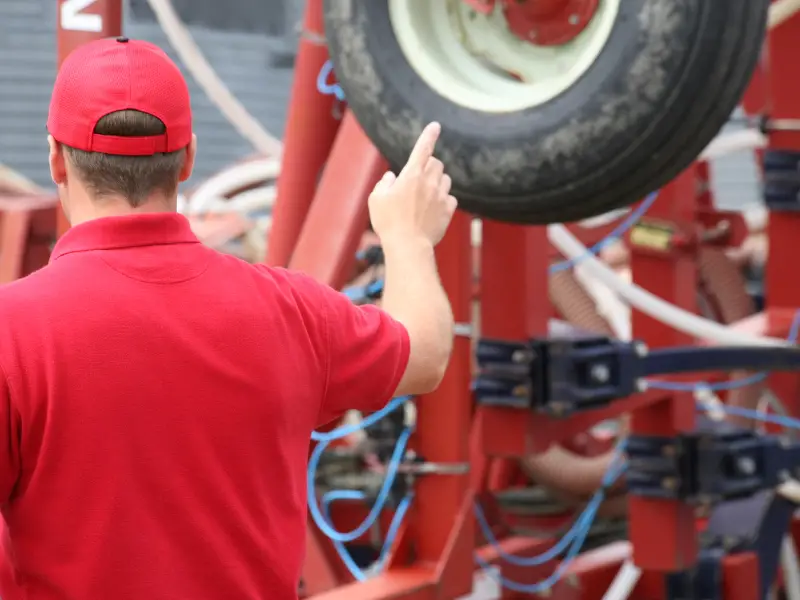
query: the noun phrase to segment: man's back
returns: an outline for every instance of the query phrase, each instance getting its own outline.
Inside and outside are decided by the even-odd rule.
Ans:
[[[0,494],[8,527],[5,575],[0,594],[6,600],[133,598],[294,598],[304,550],[306,461],[311,430],[348,408],[346,390],[352,389],[351,407],[374,410],[384,403],[396,387],[408,358],[408,339],[402,327],[380,313],[339,313],[344,302],[304,277],[247,264],[199,245],[180,215],[158,214],[95,220],[75,227],[59,243],[50,266],[0,291],[0,367],[0,428],[9,432],[8,447],[0,449]],[[372,353],[369,365],[385,365],[365,384],[354,382],[359,366],[330,379],[330,360],[348,360],[347,353]],[[354,318],[355,339],[345,348],[336,347],[338,321]],[[385,347],[358,347],[358,329],[366,327],[372,340],[385,339]]]

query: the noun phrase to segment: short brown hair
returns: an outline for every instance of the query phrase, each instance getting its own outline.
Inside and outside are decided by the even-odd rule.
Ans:
[[[116,195],[124,197],[132,207],[138,207],[156,191],[169,195],[177,191],[180,174],[184,162],[185,150],[148,156],[122,156],[82,151],[63,144],[65,153],[87,187],[95,196],[100,197]],[[99,120],[94,130],[97,134],[130,137],[159,135],[165,133],[166,127],[161,120],[149,114],[134,110],[124,110],[108,114]]]

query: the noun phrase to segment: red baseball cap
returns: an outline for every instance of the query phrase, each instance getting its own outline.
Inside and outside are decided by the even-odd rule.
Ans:
[[[178,67],[160,48],[150,43],[121,37],[98,40],[80,46],[67,57],[60,68],[55,84],[50,106],[47,129],[56,141],[79,150],[126,156],[144,156],[180,150],[188,146],[192,138],[192,117],[188,87]],[[166,125],[166,133],[157,136],[127,137],[100,135],[94,132],[97,122],[106,115],[123,110],[135,110],[155,116]]]

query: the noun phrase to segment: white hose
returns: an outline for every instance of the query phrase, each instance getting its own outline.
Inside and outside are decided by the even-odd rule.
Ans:
[[[654,295],[635,284],[626,282],[610,268],[598,259],[563,225],[556,224],[548,226],[548,236],[552,244],[569,260],[579,260],[589,273],[628,302],[631,306],[656,319],[674,328],[695,338],[714,341],[719,344],[731,346],[787,346],[792,344],[782,339],[757,337],[740,332],[682,309]]]
[[[205,58],[186,27],[181,21],[170,0],[147,0],[170,43],[189,72],[207,96],[240,135],[245,139],[260,153],[270,156],[281,156],[283,148],[282,142],[263,128],[259,121],[255,119],[228,89]]]
[[[254,186],[266,181],[275,181],[280,173],[280,162],[274,158],[262,158],[256,160],[239,163],[214,175],[199,186],[192,195],[186,210],[191,214],[201,214],[211,211],[230,194],[237,190]]]
[[[44,194],[45,190],[28,178],[19,172],[1,163],[0,164],[0,184],[5,184],[20,192],[32,194]]]
[[[603,596],[601,600],[628,600],[632,593],[642,574],[642,570],[638,567],[630,560],[625,560],[610,586]]]
[[[767,139],[765,135],[758,131],[753,129],[748,129],[739,131],[729,132],[717,136],[703,151],[697,160],[704,161],[715,160],[731,154],[763,148],[767,145]]]
[[[247,214],[257,212],[271,212],[277,193],[277,187],[273,184],[268,183],[267,185],[251,189],[238,193],[224,203],[220,208],[220,212],[236,212],[242,214]]]
[[[768,21],[768,28],[771,29],[783,23],[800,11],[800,0],[775,0],[770,7]]]
[[[798,563],[798,553],[791,535],[784,536],[781,548],[781,564],[784,580],[784,589],[787,600],[800,600],[800,566]]]

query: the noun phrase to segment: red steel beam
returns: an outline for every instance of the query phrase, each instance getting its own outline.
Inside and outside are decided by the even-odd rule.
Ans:
[[[73,50],[84,43],[108,37],[122,36],[122,17],[123,11],[122,0],[57,0],[57,49],[59,66]],[[59,207],[57,225],[57,235],[61,235],[69,228],[69,224]]]
[[[421,564],[438,565],[440,598],[454,598],[470,592],[472,584],[474,537],[469,473],[457,476],[435,476],[419,479],[416,484],[415,510],[410,521],[417,559]],[[472,376],[472,361],[471,340],[469,336],[457,336],[450,364],[443,382],[434,393],[417,400],[416,450],[424,459],[435,463],[468,465],[470,459],[469,434],[473,411],[470,387]],[[447,234],[436,250],[442,284],[449,297],[456,323],[471,323],[472,301],[472,273],[471,216],[458,212]]]
[[[480,273],[481,282],[480,327],[482,337],[516,341],[522,341],[547,335],[549,319],[552,309],[547,291],[550,246],[545,227],[523,227],[484,220],[482,226]],[[475,433],[481,436],[483,449],[492,459],[488,482],[490,489],[496,490],[510,485],[517,471],[517,462],[506,458],[509,454],[496,449],[507,443],[517,443],[521,448],[526,446],[527,432],[515,431],[520,422],[526,423],[529,414],[495,407],[479,406],[476,417],[481,429]],[[538,427],[533,435],[541,433]]]
[[[768,304],[768,313],[783,309],[800,309],[800,281],[797,277],[795,261],[797,233],[800,229],[800,212],[773,212],[769,214],[767,233],[769,243],[765,279],[765,294]],[[794,59],[797,55],[800,32],[800,15],[795,15],[787,21],[770,32],[768,43],[768,102],[770,119],[800,123],[800,84]],[[776,373],[770,376],[770,386],[783,401],[794,416],[800,416],[800,377],[793,373]],[[768,138],[768,150],[800,152],[800,131],[770,131]]]
[[[368,223],[367,199],[375,184],[388,168],[384,159],[367,138],[351,112],[347,110],[340,127],[312,202],[288,265],[293,269],[300,270],[337,289],[345,285],[350,275],[361,239]]]
[[[323,0],[307,0],[295,69],[287,119],[281,172],[277,185],[277,197],[274,205],[267,249],[267,263],[276,266],[286,266],[289,262],[315,195],[318,180],[328,157],[339,126],[339,120],[335,115],[335,103],[339,101],[334,96],[321,94],[317,88],[317,78],[329,57],[324,35]]]

